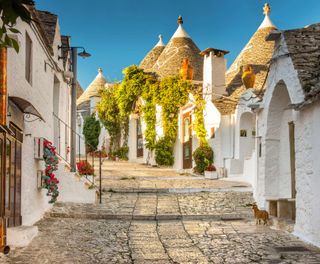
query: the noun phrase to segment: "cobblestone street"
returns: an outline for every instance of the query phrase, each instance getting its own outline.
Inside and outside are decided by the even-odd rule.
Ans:
[[[103,194],[102,204],[89,204],[57,203],[50,212],[46,214],[45,218],[38,222],[39,234],[26,248],[15,248],[6,256],[0,258],[0,263],[104,263],[109,264],[118,263],[151,264],[196,263],[200,264],[209,263],[221,264],[226,263],[298,263],[311,264],[320,263],[320,250],[305,243],[286,232],[273,229],[269,226],[256,226],[251,209],[247,205],[253,202],[252,193],[248,191],[236,191],[230,182],[207,180],[201,179],[212,187],[213,182],[218,187],[210,192],[204,192],[182,193],[183,188],[178,192],[165,192],[162,188],[159,193],[154,189],[143,192],[124,189],[128,192],[116,192],[110,191]],[[159,180],[161,170],[152,169],[144,171],[149,175],[135,176],[137,182],[146,177]],[[168,175],[162,174],[168,178],[179,177],[171,171]],[[197,177],[188,176],[191,184],[198,181]],[[118,182],[133,181],[128,179],[120,180],[123,174],[118,174]],[[161,182],[165,183],[170,180],[163,178]],[[108,179],[108,175],[104,174],[104,179]],[[130,174],[127,167],[126,174]]]

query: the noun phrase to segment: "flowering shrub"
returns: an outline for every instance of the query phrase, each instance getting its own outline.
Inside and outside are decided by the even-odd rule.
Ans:
[[[58,186],[59,181],[58,180],[55,176],[53,172],[57,170],[58,166],[59,160],[56,154],[56,149],[49,140],[44,140],[44,153],[43,157],[45,162],[45,172],[43,177],[42,175],[43,183],[43,188],[47,189],[47,196],[51,196],[51,201],[50,199],[49,203],[53,203],[56,202],[58,195],[59,195]]]
[[[213,163],[214,158],[214,154],[212,149],[210,146],[206,145],[201,145],[203,146],[199,146],[193,153],[193,157],[196,164],[195,168],[194,166],[194,171],[198,173],[203,174],[203,173],[209,165]]]
[[[216,171],[216,167],[212,164],[211,164],[207,167],[206,171]]]
[[[85,160],[82,160],[77,163],[77,168],[80,175],[93,175],[94,177],[94,170],[92,166],[89,162]]]

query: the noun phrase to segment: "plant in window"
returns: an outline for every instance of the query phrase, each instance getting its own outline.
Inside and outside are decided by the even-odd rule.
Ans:
[[[47,196],[51,196],[51,201],[50,199],[49,203],[53,203],[56,202],[58,195],[59,195],[58,186],[59,181],[58,180],[55,176],[53,172],[57,170],[58,166],[59,160],[56,154],[56,149],[49,140],[44,140],[44,154],[43,156],[45,164],[45,171],[44,176],[42,176],[44,184],[43,183],[43,188],[47,189]]]

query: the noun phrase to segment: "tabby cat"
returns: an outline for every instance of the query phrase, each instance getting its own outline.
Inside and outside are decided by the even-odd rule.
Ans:
[[[256,224],[260,224],[262,219],[264,221],[264,225],[267,225],[267,221],[269,220],[269,215],[267,211],[263,210],[259,210],[258,206],[254,203],[252,206],[253,212],[254,210],[254,215],[256,220]]]

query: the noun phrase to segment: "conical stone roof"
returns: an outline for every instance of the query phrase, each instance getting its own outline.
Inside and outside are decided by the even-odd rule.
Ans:
[[[160,77],[164,77],[176,75],[179,75],[179,71],[181,67],[183,59],[187,58],[190,64],[193,68],[193,80],[201,81],[203,78],[203,59],[200,54],[200,50],[193,41],[183,28],[182,25],[183,23],[181,15],[178,19],[178,28],[172,37],[167,45],[164,49],[156,62],[153,66],[152,71],[157,73]]]
[[[162,35],[159,35],[159,40],[158,42],[153,48],[145,57],[141,62],[140,65],[141,69],[142,68],[146,71],[152,71],[152,69],[153,65],[154,65],[164,49],[165,49],[165,45],[162,38]]]
[[[216,105],[223,114],[229,114],[234,112],[237,102],[241,95],[246,89],[243,84],[241,79],[243,71],[243,66],[247,65],[251,65],[254,73],[256,77],[254,86],[255,90],[260,91],[262,90],[266,79],[270,60],[272,57],[274,50],[274,42],[270,41],[266,41],[266,37],[273,31],[276,29],[269,17],[270,9],[269,5],[267,3],[264,7],[265,18],[257,30],[226,72],[226,88],[227,92],[230,96],[228,99],[214,102]]]
[[[103,75],[102,72],[102,68],[99,68],[98,70],[98,74],[96,77],[86,89],[83,93],[77,100],[77,105],[79,105],[84,102],[89,101],[91,97],[98,97],[100,96],[99,91],[103,89],[104,89],[105,85],[107,82],[107,81]]]

